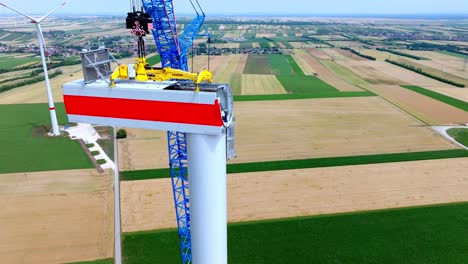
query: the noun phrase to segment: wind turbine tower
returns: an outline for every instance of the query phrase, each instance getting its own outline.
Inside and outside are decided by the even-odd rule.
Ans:
[[[10,10],[21,15],[30,20],[31,23],[35,24],[37,32],[37,36],[39,43],[42,63],[46,85],[47,94],[50,114],[51,119],[52,131],[52,136],[59,136],[60,134],[55,108],[53,100],[47,66],[46,62],[45,51],[45,43],[40,23],[51,14],[61,7],[67,3],[63,1],[63,3],[42,17],[38,19],[32,17],[14,9],[8,6],[1,2],[0,5],[5,7]]]

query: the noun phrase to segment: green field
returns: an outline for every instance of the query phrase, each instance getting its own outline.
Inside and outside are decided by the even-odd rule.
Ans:
[[[300,160],[276,161],[235,164],[227,164],[227,170],[228,174],[241,173],[258,172],[271,171],[328,167],[371,164],[375,164],[424,160],[431,160],[468,157],[468,151],[456,149],[457,150],[447,150],[423,152],[417,152],[357,156],[331,157]],[[169,169],[157,169],[153,170],[125,171],[121,173],[122,180],[127,181],[166,178],[170,177]]]
[[[320,79],[314,76],[307,76],[281,75],[276,77],[283,86],[289,93],[298,94],[311,94],[323,92],[337,92],[338,90],[333,87]]]
[[[304,76],[304,74],[293,58],[289,55],[283,55],[276,54],[272,55],[249,55],[247,61],[246,65],[244,69],[244,74],[262,74],[282,76],[283,75],[288,76],[295,75]]]
[[[34,36],[35,35],[31,33],[17,32],[11,32],[10,34],[2,38],[1,37],[1,41],[17,41],[21,39],[27,38],[28,39],[32,39]]]
[[[465,111],[468,111],[468,103],[464,101],[456,99],[452,97],[441,94],[421,87],[415,86],[407,86],[403,85],[405,86],[400,86],[402,87],[413,91],[424,95],[447,104]]]
[[[228,225],[228,251],[230,264],[308,264],[312,263],[331,264],[343,263],[376,264],[388,264],[403,263],[420,264],[437,263],[464,264],[468,258],[468,230],[466,226],[468,219],[468,204],[464,203],[366,212],[264,221]],[[177,231],[173,230],[124,234],[123,243],[123,255],[126,264],[164,263],[169,264],[181,263]]]
[[[468,147],[468,128],[452,128],[454,129],[450,129],[447,131],[449,135],[455,139],[456,141],[465,146]]]
[[[27,64],[34,62],[40,63],[40,58],[30,57],[20,58],[16,58],[9,56],[0,56],[0,69],[8,69],[15,68],[22,65]]]
[[[314,76],[306,76],[291,55],[249,55],[244,70],[244,74],[271,74],[276,75],[277,78],[286,90],[291,94],[311,94],[331,92],[337,92],[338,90],[325,82]]]
[[[463,58],[468,57],[468,55],[465,55],[458,53],[447,51],[436,51],[438,52],[442,54],[443,54],[455,57],[465,59]]]
[[[289,63],[288,57],[292,57],[289,55],[268,55],[267,57],[270,70],[269,74],[280,75],[294,75],[295,73],[293,69],[291,67]]]
[[[161,62],[161,59],[159,54],[158,54],[156,55],[155,55],[151,57],[146,59],[146,60],[148,64],[148,65],[153,66]]]
[[[65,137],[51,138],[41,136],[41,126],[50,124],[50,118],[47,104],[27,104],[23,105],[0,105],[0,144],[2,147],[0,154],[0,173],[30,172],[41,171],[92,168],[92,163],[81,148],[77,141],[72,141]],[[59,123],[66,123],[66,118],[63,104],[56,104]]]

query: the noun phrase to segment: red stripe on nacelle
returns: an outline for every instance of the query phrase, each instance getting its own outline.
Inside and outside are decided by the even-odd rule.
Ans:
[[[212,105],[206,104],[185,103],[157,101],[126,99],[79,96],[64,95],[64,101],[67,114],[76,115],[115,118],[150,121],[175,123],[214,126],[219,127],[223,125],[220,106],[217,99]]]
[[[49,110],[55,110],[55,107],[49,107]]]

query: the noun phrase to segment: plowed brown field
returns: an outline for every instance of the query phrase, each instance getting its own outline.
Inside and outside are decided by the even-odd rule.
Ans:
[[[466,173],[468,166],[468,158],[424,161],[310,169],[238,174],[228,175],[228,218],[230,222],[237,222],[325,214],[360,211],[457,202],[468,200],[468,180]],[[122,221],[124,231],[137,231],[170,228],[176,227],[170,179],[127,182],[122,183]]]
[[[468,123],[468,112],[454,107],[416,92],[397,86],[388,86],[384,85],[382,86],[372,86],[371,89],[378,94],[391,101],[400,107],[406,110],[421,119],[432,125],[439,125],[462,124]]]

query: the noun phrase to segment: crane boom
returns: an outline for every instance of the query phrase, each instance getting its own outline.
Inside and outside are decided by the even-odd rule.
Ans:
[[[187,54],[200,30],[205,20],[205,15],[197,0],[196,1],[196,7],[191,0],[190,1],[197,14],[195,18],[179,37],[178,35],[176,18],[173,4],[173,0],[142,0],[143,6],[146,12],[150,14],[153,20],[153,34],[161,59],[162,67],[168,67],[185,71],[188,71]],[[183,264],[187,264],[192,262],[190,223],[188,167],[187,152],[187,136],[185,133],[169,131],[167,133],[169,156],[169,161],[177,222]]]
[[[153,20],[153,34],[161,59],[162,67],[170,67],[175,69],[188,70],[186,61],[185,64],[185,68],[182,60],[181,62],[181,52],[178,35],[175,13],[174,14],[173,0],[142,0],[145,11],[150,14]]]

